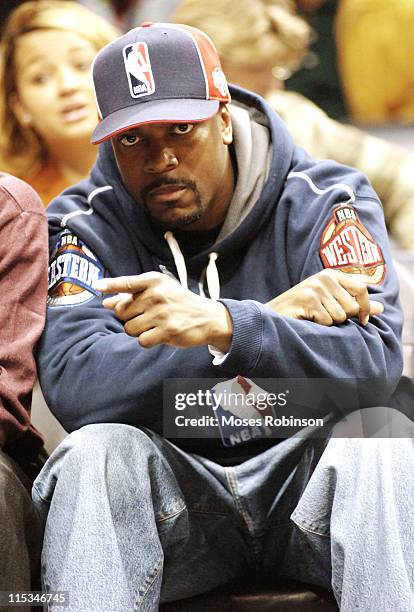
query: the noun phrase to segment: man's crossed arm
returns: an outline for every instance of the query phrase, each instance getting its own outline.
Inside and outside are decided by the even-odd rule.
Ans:
[[[110,278],[97,281],[95,288],[103,293],[118,293],[104,300],[103,305],[107,308],[113,309],[116,316],[123,322],[126,333],[137,338],[141,346],[148,348],[161,344],[165,344],[181,348],[187,348],[204,345],[211,345],[227,353],[232,343],[233,327],[231,317],[224,304],[198,295],[181,286],[178,282],[163,274],[156,272],[151,272],[138,275]],[[268,308],[281,315],[298,319],[306,319],[322,325],[329,326],[345,322],[348,318],[357,316],[361,325],[367,325],[370,316],[381,314],[384,308],[381,302],[370,300],[366,284],[340,271],[325,269],[310,277],[265,304]]]

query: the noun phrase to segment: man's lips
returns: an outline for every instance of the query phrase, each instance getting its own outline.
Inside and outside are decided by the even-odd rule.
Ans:
[[[187,186],[183,185],[166,185],[154,189],[149,192],[147,198],[152,201],[161,203],[173,201],[177,200],[183,196],[187,190]]]

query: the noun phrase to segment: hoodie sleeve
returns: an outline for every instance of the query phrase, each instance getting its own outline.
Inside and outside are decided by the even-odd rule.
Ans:
[[[361,227],[379,248],[379,254],[384,263],[382,279],[381,265],[373,268],[379,276],[376,283],[368,284],[372,298],[383,303],[385,311],[379,316],[371,317],[367,326],[362,326],[355,317],[339,325],[327,326],[279,315],[256,300],[222,300],[230,312],[234,327],[233,342],[226,359],[218,367],[223,377],[235,371],[252,378],[281,377],[299,378],[304,377],[339,379],[360,379],[367,382],[362,387],[364,405],[381,405],[392,392],[402,370],[402,351],[401,344],[402,314],[398,297],[398,282],[392,263],[381,205],[363,178],[354,201],[347,207],[356,213],[358,225],[354,224],[354,233]],[[326,267],[335,267],[337,251],[329,251],[330,261],[323,256],[335,236],[341,234],[341,226],[334,222],[335,211],[341,206],[337,190],[322,190],[316,195],[310,188],[318,189],[313,181],[296,174],[286,189],[286,197],[281,202],[276,235],[281,244],[277,266],[284,266],[289,280],[286,290]],[[347,193],[341,192],[342,202],[347,199]],[[331,239],[326,238],[332,230]]]
[[[106,274],[113,277],[114,272],[105,268],[93,251],[74,232],[62,229],[59,218],[49,217],[50,238],[49,293],[45,332],[41,340],[37,357],[40,384],[48,406],[65,429],[70,432],[91,423],[114,422],[149,427],[158,431],[162,425],[163,380],[167,378],[178,378],[188,371],[193,376],[206,376],[206,369],[211,368],[211,358],[206,347],[184,350],[162,345],[147,349],[141,347],[136,339],[127,335],[122,324],[112,311],[102,307],[102,298],[93,288],[93,280]],[[128,273],[138,273],[143,271],[138,268]],[[214,376],[212,369],[209,376]]]

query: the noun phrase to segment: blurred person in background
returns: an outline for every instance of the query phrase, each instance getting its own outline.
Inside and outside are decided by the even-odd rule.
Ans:
[[[335,22],[338,59],[338,65],[344,91],[351,116],[356,122],[369,124],[400,123],[414,123],[414,73],[412,65],[413,52],[414,0],[339,0]]]
[[[341,163],[357,167],[367,175],[383,203],[386,221],[392,236],[401,248],[410,249],[414,247],[414,155],[381,139],[375,138],[352,126],[344,125],[328,117],[320,108],[298,93],[283,90],[283,80],[298,68],[307,48],[310,36],[310,29],[306,22],[296,14],[294,3],[286,0],[184,0],[172,16],[172,20],[178,23],[185,23],[204,30],[214,41],[222,60],[223,70],[230,82],[255,91],[264,97],[286,123],[296,142],[302,146],[314,157],[333,159]]]
[[[0,169],[25,180],[38,192],[45,206],[62,190],[86,176],[96,159],[96,150],[90,142],[90,135],[96,123],[97,115],[90,75],[90,66],[96,53],[118,34],[115,29],[83,6],[69,0],[39,0],[24,3],[11,13],[3,31],[0,60]]]
[[[130,29],[135,27],[144,21],[167,21],[174,9],[179,5],[180,0],[79,0],[79,2],[110,22],[121,31],[125,32]]]
[[[0,36],[3,29],[5,23],[10,13],[18,6],[22,4],[23,0],[3,0],[0,4]]]
[[[295,4],[298,12],[312,28],[312,35],[308,51],[300,67],[291,76],[286,79],[285,85],[286,89],[300,93],[310,99],[321,108],[332,118],[340,120],[347,120],[348,112],[338,70],[337,52],[334,26],[338,0],[296,0]]]

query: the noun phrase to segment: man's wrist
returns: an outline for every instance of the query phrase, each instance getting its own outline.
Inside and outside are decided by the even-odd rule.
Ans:
[[[214,315],[209,325],[208,334],[208,339],[207,344],[212,346],[226,354],[230,349],[233,337],[233,323],[229,312],[225,305],[220,302],[211,300],[211,304]]]

